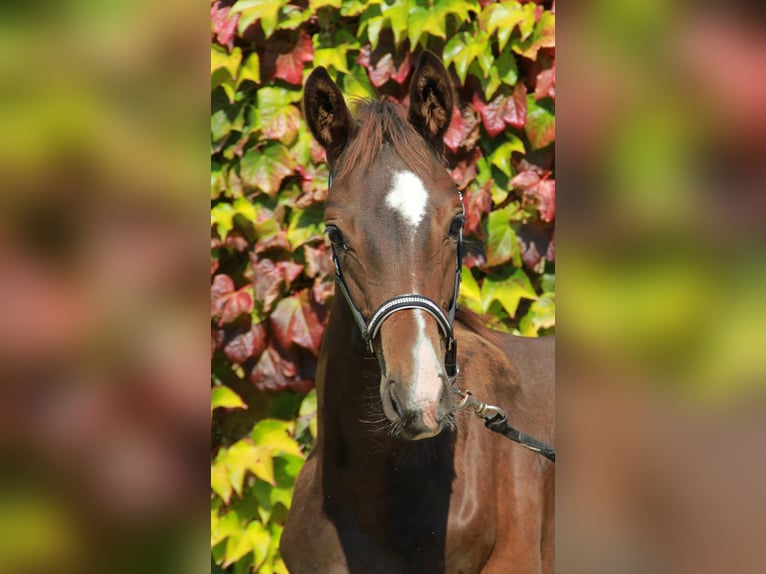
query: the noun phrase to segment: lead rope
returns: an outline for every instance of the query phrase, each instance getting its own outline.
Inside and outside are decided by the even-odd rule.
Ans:
[[[485,403],[475,398],[468,390],[464,390],[453,387],[453,391],[460,399],[456,406],[458,410],[469,408],[480,418],[484,421],[486,427],[493,431],[503,435],[524,447],[543,456],[555,463],[555,449],[548,445],[512,427],[508,422],[508,415],[505,410],[497,406]]]

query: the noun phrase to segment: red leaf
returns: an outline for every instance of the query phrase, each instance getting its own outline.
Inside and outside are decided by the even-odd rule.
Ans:
[[[486,271],[486,257],[482,254],[476,254],[470,253],[463,258],[463,264],[470,268],[477,268]]]
[[[489,213],[491,206],[491,195],[489,189],[492,183],[490,180],[484,187],[474,190],[468,190],[465,194],[464,199],[464,203],[466,207],[466,212],[465,233],[480,233],[481,229],[481,222],[483,215]]]
[[[304,290],[301,294],[282,299],[270,316],[271,325],[276,339],[280,345],[287,349],[293,344],[296,344],[318,354],[323,330],[323,326],[310,306],[307,299],[307,291]]]
[[[355,61],[369,71],[370,66],[371,48],[371,44],[365,44],[361,49],[359,54]]]
[[[548,261],[555,262],[555,231],[552,236],[546,252],[546,258]]]
[[[246,286],[239,290],[233,291],[234,285],[230,277],[224,274],[220,274],[215,277],[211,290],[211,315],[214,317],[219,317],[219,324],[228,323],[245,313],[249,313],[252,309],[253,304],[252,299],[246,291]]]
[[[519,128],[523,127],[526,121],[527,110],[526,87],[522,82],[518,82],[511,96],[504,101],[503,120],[513,127]]]
[[[310,158],[313,163],[318,164],[326,161],[326,154],[325,150],[321,146],[314,138],[311,138],[309,145]]]
[[[323,305],[335,294],[334,280],[317,278],[314,282],[311,293],[314,300],[321,305]]]
[[[309,379],[303,378],[301,379],[296,379],[289,382],[289,387],[293,390],[299,393],[304,395],[308,393],[314,386],[314,381]]]
[[[316,249],[307,244],[304,247],[304,253],[306,264],[306,274],[310,277],[324,277],[334,273],[334,267],[331,259],[324,244],[320,244]]]
[[[522,254],[522,258],[524,262],[528,267],[530,269],[534,270],[536,265],[540,262],[541,256],[534,242],[530,242],[527,247]]]
[[[491,137],[495,137],[504,131],[505,127],[504,112],[504,96],[498,95],[488,104],[483,107],[480,112],[483,124],[487,132]]]
[[[555,180],[542,180],[536,188],[536,194],[538,202],[538,207],[542,221],[551,222],[555,216]]]
[[[253,304],[251,296],[243,288],[231,294],[227,299],[223,306],[220,321],[223,323],[231,322],[242,314],[248,313],[252,310]]]
[[[411,65],[408,51],[404,51],[401,62],[397,65],[393,54],[388,52],[380,54],[381,51],[380,47],[372,53],[369,44],[361,49],[356,61],[368,71],[368,75],[372,84],[376,87],[380,87],[390,79],[392,79],[399,84],[403,85],[407,78],[411,69]]]
[[[409,56],[409,51],[406,51],[405,54],[404,59],[393,74],[391,75],[391,79],[397,83],[403,85],[407,78],[411,69],[411,66]]]
[[[215,350],[215,349],[222,346],[224,342],[225,336],[224,329],[220,328],[211,328],[211,347],[212,345],[211,355]]]
[[[260,238],[256,241],[255,248],[255,253],[261,253],[271,249],[282,249],[288,251],[291,249],[285,230],[281,229],[276,232],[276,233]]]
[[[386,53],[378,60],[377,64],[371,66],[368,71],[371,82],[375,87],[380,87],[388,81],[394,71],[393,57],[390,53]]]
[[[481,155],[481,151],[479,147],[476,147],[471,154],[460,161],[457,164],[450,172],[450,174],[453,180],[461,190],[465,189],[468,185],[476,176],[476,164]]]
[[[295,85],[301,85],[303,78],[303,63],[313,61],[314,55],[314,50],[312,40],[305,31],[301,28],[295,47],[289,52],[279,55],[276,60],[276,68],[274,77]]]
[[[300,127],[300,112],[296,106],[288,105],[274,115],[269,123],[263,128],[263,137],[267,139],[273,139],[288,143],[293,141]]]
[[[518,172],[510,182],[511,187],[515,189],[520,189],[526,192],[534,189],[539,183],[541,178],[540,173],[537,168],[530,168]]]
[[[281,391],[288,389],[287,379],[284,372],[285,368],[283,359],[275,348],[270,344],[262,353],[258,361],[250,374],[250,381],[255,385],[258,390]]]
[[[234,34],[236,30],[240,15],[240,13],[235,14],[233,17],[229,18],[230,6],[222,6],[220,1],[216,1],[211,7],[211,17],[213,32],[219,44],[228,47],[230,52],[233,48]]]
[[[271,309],[272,303],[276,300],[280,293],[281,287],[284,283],[284,277],[272,260],[265,258],[257,261],[253,267],[253,284],[256,300],[262,304],[264,311],[268,313]]]
[[[537,75],[534,96],[536,100],[548,97],[555,99],[555,67],[541,72]]]
[[[457,152],[464,137],[465,122],[464,121],[458,106],[454,106],[450,125],[444,136],[444,142],[447,148],[454,153]]]
[[[475,92],[472,98],[472,107],[477,113],[481,113],[484,108],[487,105],[482,96],[477,92]]]
[[[289,288],[292,282],[302,273],[304,266],[289,260],[287,261],[281,261],[277,263],[277,267],[283,278],[288,288]]]
[[[231,338],[225,345],[223,350],[227,357],[234,362],[239,363],[244,363],[248,358],[260,355],[266,347],[267,333],[263,324],[254,324],[250,329]]]
[[[216,316],[220,315],[222,307],[226,297],[230,295],[235,289],[234,281],[226,274],[219,274],[214,277],[212,286],[211,287],[211,316]]]

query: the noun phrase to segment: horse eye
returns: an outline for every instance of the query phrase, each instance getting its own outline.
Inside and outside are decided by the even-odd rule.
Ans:
[[[328,225],[325,230],[332,244],[336,246],[341,247],[345,245],[345,240],[343,235],[337,227],[330,225]]]
[[[465,217],[462,215],[458,215],[452,220],[449,231],[449,234],[452,239],[458,239],[459,237],[465,221]]]

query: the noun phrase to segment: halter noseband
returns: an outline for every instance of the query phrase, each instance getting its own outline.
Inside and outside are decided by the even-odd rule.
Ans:
[[[341,270],[335,246],[332,245],[332,256],[335,269],[335,279],[346,301],[370,353],[374,354],[373,342],[385,320],[397,312],[409,309],[422,309],[436,319],[440,329],[446,340],[445,370],[450,381],[454,380],[458,373],[457,360],[457,343],[455,339],[453,327],[461,279],[462,261],[462,243],[463,237],[461,228],[459,234],[456,261],[456,268],[453,297],[446,315],[439,305],[429,298],[418,294],[408,294],[398,295],[383,302],[375,311],[368,322],[353,302]]]

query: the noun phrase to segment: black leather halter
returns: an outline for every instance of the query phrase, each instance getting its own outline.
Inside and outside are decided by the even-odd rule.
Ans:
[[[373,342],[385,320],[397,312],[409,309],[422,309],[435,318],[446,341],[445,371],[450,381],[454,380],[458,373],[457,360],[457,343],[455,339],[453,327],[461,279],[462,261],[462,245],[463,237],[461,228],[459,234],[456,259],[456,266],[453,297],[446,314],[439,305],[429,298],[418,294],[404,294],[393,297],[383,302],[375,311],[367,322],[354,303],[351,297],[340,267],[335,245],[332,245],[332,255],[335,268],[335,279],[349,307],[369,352],[374,355]]]

